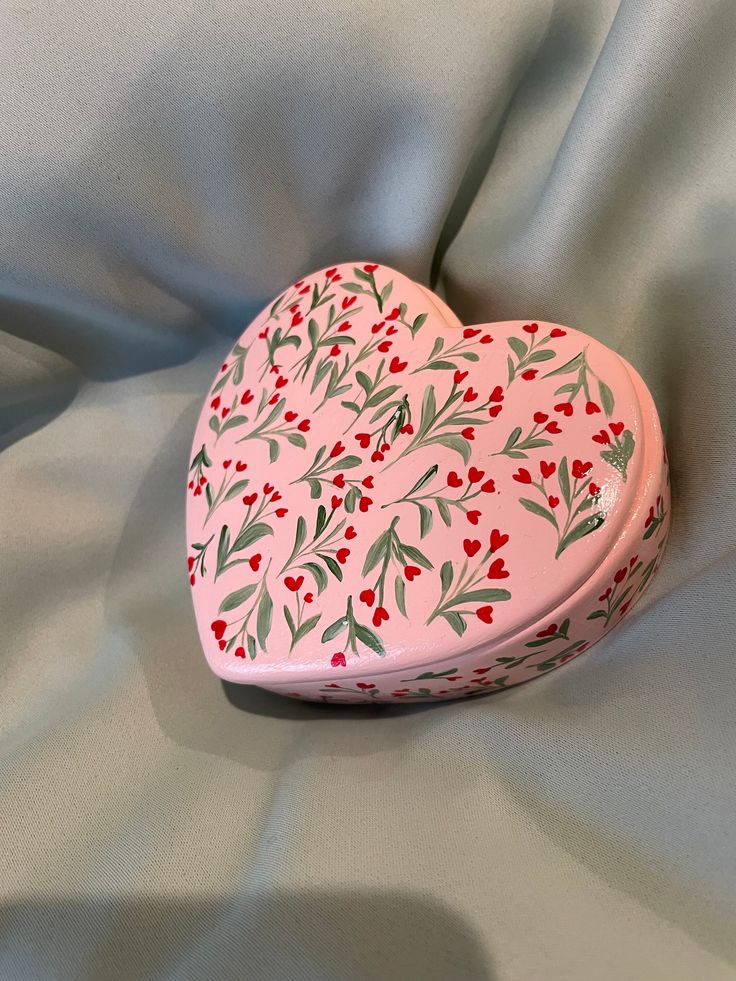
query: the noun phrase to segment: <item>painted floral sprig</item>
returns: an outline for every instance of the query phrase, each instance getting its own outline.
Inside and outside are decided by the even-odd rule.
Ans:
[[[273,516],[281,520],[288,512],[288,508],[282,506],[270,507],[281,500],[281,495],[272,484],[266,483],[263,487],[259,502],[259,492],[253,491],[243,496],[242,501],[246,508],[246,513],[239,530],[232,541],[229,525],[223,525],[219,536],[215,580],[224,572],[235,565],[247,562],[253,571],[257,573],[262,558],[260,553],[246,557],[232,558],[264,537],[273,535],[273,528],[266,520]]]
[[[407,618],[405,580],[411,583],[421,575],[422,569],[431,571],[433,567],[432,563],[419,549],[403,542],[396,530],[400,518],[395,516],[385,531],[381,533],[368,550],[361,574],[365,579],[374,569],[378,569],[377,577],[371,586],[360,592],[360,600],[371,608],[375,607],[372,617],[373,626],[380,627],[382,622],[390,619],[385,600],[388,573],[393,569],[396,574],[394,580],[394,594],[396,606],[403,616]]]
[[[379,410],[373,418],[384,416],[383,420],[370,432],[357,433],[354,437],[362,449],[368,449],[372,442],[375,448],[371,456],[371,462],[381,462],[385,459],[385,455],[391,448],[392,443],[402,434],[413,434],[414,430],[411,420],[412,414],[408,398],[405,394],[401,399],[387,403]]]
[[[286,576],[284,581],[287,589],[293,593],[295,598],[295,613],[290,610],[288,604],[283,604],[283,612],[291,637],[289,653],[293,650],[297,643],[315,629],[323,614],[319,613],[304,618],[305,613],[314,600],[313,593],[308,591],[300,596],[300,591],[304,581],[304,575],[294,577]]]
[[[328,683],[320,692],[332,694],[336,691],[356,695],[363,696],[363,700],[367,701],[371,698],[375,698],[380,695],[380,691],[375,684],[358,682],[354,688],[334,683]]]
[[[544,347],[550,340],[565,336],[567,332],[559,328],[554,328],[549,334],[542,338],[538,338],[539,326],[536,322],[523,325],[522,330],[529,336],[526,341],[521,338],[513,337],[508,337],[508,344],[514,356],[508,355],[507,359],[508,379],[509,386],[519,377],[526,381],[534,380],[539,370],[531,366],[553,359],[557,353],[551,348]]]
[[[353,386],[353,379],[349,377],[352,370],[359,364],[367,360],[377,351],[382,354],[388,354],[393,344],[392,334],[396,333],[396,327],[392,325],[387,329],[385,337],[380,334],[385,325],[385,321],[380,321],[371,328],[372,335],[352,358],[349,350],[345,353],[342,367],[338,367],[336,360],[341,353],[341,348],[336,344],[326,356],[321,359],[315,370],[311,391],[314,392],[323,379],[327,377],[327,383],[322,400],[317,408],[321,408],[331,399],[350,391]],[[399,359],[393,358],[390,363],[389,372],[395,374]],[[363,376],[363,372],[358,371],[354,377],[362,387],[363,383],[358,376]],[[341,330],[351,328],[351,322],[347,321],[341,325]],[[348,400],[341,403],[345,407],[353,406]],[[384,363],[382,359],[379,371]]]
[[[223,363],[220,370],[220,376],[212,389],[210,394],[214,396],[224,388],[227,383],[231,382],[236,386],[242,382],[244,375],[244,367],[246,358],[250,348],[236,343],[232,351],[232,361]]]
[[[290,483],[308,482],[310,489],[310,496],[314,499],[320,498],[322,493],[323,485],[331,482],[332,478],[327,475],[334,471],[342,471],[353,469],[361,464],[361,458],[355,455],[346,453],[346,447],[339,439],[328,452],[326,444],[319,448],[311,465],[305,473]],[[368,510],[365,506],[360,510]]]
[[[452,561],[448,559],[440,569],[441,595],[426,624],[430,624],[438,617],[442,617],[460,637],[467,628],[466,617],[474,615],[481,621],[488,624],[493,622],[493,603],[509,600],[512,595],[507,589],[479,587],[485,580],[507,579],[510,574],[502,557],[493,558],[489,567],[488,562],[509,540],[509,536],[495,529],[490,533],[488,546],[484,549],[480,540],[467,538],[462,542],[466,558],[458,575],[455,574]],[[470,560],[481,554],[480,560],[470,566]]]
[[[279,573],[281,575],[295,567],[311,573],[319,594],[328,586],[328,571],[339,581],[343,579],[342,568],[350,554],[350,546],[346,544],[357,537],[354,525],[347,525],[347,517],[333,521],[344,499],[333,494],[329,512],[323,504],[318,507],[314,529],[310,536],[305,516],[300,515],[297,521],[293,546],[290,554]]]
[[[212,498],[212,493],[207,476],[204,471],[212,466],[212,462],[208,456],[205,444],[203,444],[193,459],[189,469],[190,479],[187,487],[192,491],[194,497],[201,496],[203,487],[208,506],[211,506]]]
[[[208,510],[204,520],[203,527],[208,522],[218,507],[223,503],[239,495],[248,487],[249,480],[240,476],[247,468],[247,464],[241,460],[226,459],[221,462],[224,472],[223,478],[218,488],[213,494],[211,490],[211,483],[207,485]]]
[[[225,597],[219,607],[219,614],[227,613],[241,607],[254,597],[253,601],[243,614],[230,621],[220,618],[212,622],[211,628],[221,650],[226,651],[234,650],[234,656],[245,658],[247,653],[251,660],[256,657],[258,650],[265,652],[268,638],[272,627],[273,611],[273,603],[267,585],[267,566],[260,583],[253,583],[232,592]],[[255,614],[255,628],[251,633],[249,626]]]
[[[495,481],[491,478],[485,479],[485,472],[473,466],[469,468],[465,479],[455,471],[450,471],[445,479],[444,485],[434,490],[423,493],[433,482],[439,470],[439,465],[434,463],[403,496],[387,504],[382,505],[382,508],[406,503],[414,505],[418,510],[420,521],[420,537],[424,538],[431,531],[433,523],[433,505],[446,526],[450,527],[452,523],[452,509],[455,508],[464,514],[472,525],[477,525],[481,514],[479,510],[468,508],[469,504],[482,493],[495,493]],[[458,497],[450,496],[447,492],[456,491],[463,487],[462,493]]]
[[[601,412],[601,405],[606,416],[610,418],[614,410],[615,405],[613,393],[610,388],[591,368],[587,359],[587,347],[563,365],[545,374],[544,378],[560,376],[570,374],[576,375],[575,381],[564,384],[554,391],[556,395],[567,394],[567,401],[555,406],[556,410],[563,411],[565,415],[571,415],[573,411],[573,404],[580,393],[584,394],[586,414],[591,415]],[[597,383],[600,406],[592,397],[590,389],[590,377],[594,378]]]
[[[298,412],[286,410],[286,401],[283,397],[278,399],[264,419],[250,431],[235,442],[240,443],[252,440],[260,440],[267,443],[269,450],[269,459],[272,464],[278,459],[281,449],[280,440],[285,440],[292,445],[302,449],[306,448],[306,440],[304,434],[310,430],[310,419],[303,419],[297,422]]]
[[[203,579],[206,575],[206,568],[205,564],[207,551],[214,538],[214,534],[204,543],[193,543],[191,547],[196,554],[188,556],[187,561],[187,565],[190,578],[190,585],[195,586],[197,573]]]
[[[458,453],[466,465],[469,463],[475,428],[489,422],[503,396],[498,387],[491,392],[487,400],[480,404],[473,405],[479,398],[478,392],[471,386],[463,389],[461,385],[468,373],[456,370],[450,392],[442,405],[437,407],[434,384],[427,387],[423,399],[419,427],[409,443],[387,466],[384,470],[413,452],[431,445],[441,445]],[[480,413],[489,412],[489,419]]]
[[[446,348],[445,343],[445,338],[441,337],[436,338],[431,352],[427,359],[410,373],[415,374],[429,370],[458,370],[458,360],[476,362],[480,361],[480,356],[473,348],[478,344],[486,345],[493,342],[493,337],[489,333],[485,333],[479,328],[467,327],[462,330],[460,339]]]
[[[657,495],[655,505],[651,506],[645,522],[645,531],[643,535],[643,540],[647,540],[655,534],[662,525],[666,517],[667,513],[664,508],[664,502],[661,495]]]
[[[599,602],[605,604],[605,606],[595,610],[587,616],[586,620],[603,619],[607,627],[614,614],[618,612],[619,616],[623,616],[627,612],[631,601],[626,601],[634,586],[632,580],[642,567],[643,563],[639,559],[637,554],[630,559],[628,564],[617,570],[614,575],[613,580],[599,598]]]
[[[305,317],[321,306],[335,298],[335,294],[328,291],[342,278],[335,267],[326,270],[324,281],[320,287],[315,282],[311,288],[304,280],[298,280],[290,294],[289,290],[276,300],[270,311],[268,320],[278,320],[287,310],[291,317],[291,322],[285,331],[279,326],[271,333],[271,325],[267,324],[259,334],[260,339],[266,339],[267,356],[261,365],[261,380],[270,367],[275,367],[278,353],[283,347],[292,346],[296,349],[300,348],[302,339],[300,335],[290,333],[303,322]],[[305,314],[301,312],[300,307],[304,297],[311,293],[311,303]]]
[[[379,289],[375,280],[375,273],[378,268],[378,264],[365,264],[362,268],[354,267],[353,274],[357,282],[349,282],[343,283],[342,288],[352,294],[370,296],[376,304],[379,314],[383,314],[384,306],[388,300],[393,290],[393,280],[387,283]],[[399,322],[408,329],[414,338],[428,317],[428,313],[422,313],[409,322],[405,319],[408,308],[404,302],[387,314],[385,320]]]
[[[391,383],[386,385],[383,383],[389,380],[391,372],[385,372],[386,360],[381,358],[373,377],[360,370],[356,371],[355,378],[362,391],[355,399],[342,401],[341,405],[356,414],[345,431],[349,432],[365,412],[373,407],[376,411],[369,422],[374,422],[383,414],[400,404],[401,400],[391,403],[385,402],[400,389],[400,385]]]
[[[556,420],[551,420],[548,414],[542,411],[536,411],[533,416],[534,424],[526,435],[522,436],[522,427],[518,426],[511,432],[503,448],[493,455],[504,455],[510,458],[521,459],[529,458],[527,451],[552,445],[552,441],[541,435],[545,433],[556,435],[561,434],[563,431]]]
[[[543,518],[554,527],[557,537],[557,546],[555,558],[559,557],[569,546],[596,530],[604,523],[606,515],[601,511],[586,516],[575,525],[575,519],[599,501],[600,489],[588,476],[592,468],[592,463],[574,459],[571,470],[573,481],[571,485],[567,459],[563,457],[559,463],[540,461],[540,479],[535,481],[528,469],[521,468],[512,476],[518,483],[533,486],[545,501],[544,505],[527,498],[520,498],[519,503],[529,512]],[[556,472],[560,496],[550,493],[545,481],[550,479]],[[556,511],[562,502],[564,509]]]
[[[608,424],[612,437],[605,428],[592,436],[593,441],[605,447],[600,454],[601,458],[620,473],[625,483],[627,479],[627,468],[635,448],[635,441],[632,431],[626,428],[623,422],[614,422]]]
[[[350,650],[354,654],[358,655],[358,641],[380,656],[385,654],[384,646],[379,636],[367,626],[358,622],[355,616],[352,596],[348,596],[345,614],[328,626],[323,633],[321,639],[323,644],[328,643],[343,634],[345,635],[344,650],[333,655],[331,661],[332,667],[345,665],[345,650]]]
[[[349,328],[344,327],[349,317],[360,312],[361,308],[352,309],[355,297],[344,297],[339,313],[334,304],[330,305],[326,324],[321,330],[316,320],[312,317],[308,320],[307,335],[310,348],[301,358],[292,365],[291,370],[294,378],[302,382],[305,381],[320,352],[325,348],[335,349],[339,350],[343,346],[351,346],[355,344],[355,340],[349,333]]]

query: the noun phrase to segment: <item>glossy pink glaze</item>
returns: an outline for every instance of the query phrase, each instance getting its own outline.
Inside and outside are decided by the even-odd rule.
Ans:
[[[657,569],[670,520],[667,468],[657,412],[642,379],[620,357],[591,338],[560,325],[519,321],[464,328],[440,299],[392,269],[360,263],[322,271],[290,288],[249,326],[216,377],[197,426],[190,468],[187,517],[188,559],[198,626],[208,662],[220,677],[305,698],[348,701],[452,698],[510,686],[545,672],[581,652],[624,617]]]

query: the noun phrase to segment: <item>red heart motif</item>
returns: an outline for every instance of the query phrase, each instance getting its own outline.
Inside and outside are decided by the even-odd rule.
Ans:
[[[364,495],[360,500],[359,505],[359,510],[364,513],[368,511],[373,502],[372,499]]]
[[[297,417],[298,413],[291,410],[285,412],[284,418],[286,422],[290,422],[294,421]]]
[[[501,557],[493,561],[490,566],[487,574],[487,578],[492,579],[503,579],[508,578],[510,574],[504,567],[505,563]]]
[[[329,353],[331,357],[337,357],[340,353],[340,346],[336,344],[334,344],[331,349]]]
[[[461,432],[461,436],[468,441],[474,441],[474,427],[465,427]]]
[[[351,525],[346,528],[345,532],[345,536],[346,540],[351,540],[358,536],[354,526]]]
[[[346,665],[346,661],[345,656],[343,652],[338,652],[333,655],[330,662],[332,667],[336,667],[340,666],[345,667]]]
[[[560,412],[567,417],[572,416],[574,411],[573,403],[568,402],[565,402],[554,405],[554,410]]]
[[[551,331],[550,336],[552,338],[557,338],[561,337],[566,336],[567,332],[559,328],[555,328]]]
[[[532,484],[532,478],[530,472],[524,468],[520,468],[517,473],[513,474],[513,479],[520,483],[525,484]]]
[[[533,418],[535,423],[541,424],[547,421],[549,417],[548,414],[539,411],[535,412]]]
[[[544,461],[540,461],[540,471],[543,478],[547,479],[555,473],[556,469],[556,463],[552,462]]]
[[[264,484],[263,491],[264,495],[268,495],[272,493],[274,490],[274,486],[269,483],[265,483],[267,484]]]
[[[488,412],[490,417],[494,418],[502,411],[503,407],[502,405],[497,405],[489,408]]]
[[[404,574],[407,580],[407,581],[411,582],[417,577],[421,574],[421,569],[416,566],[408,565],[404,567]]]
[[[362,486],[368,489],[373,489],[373,481],[374,479],[372,475],[365,477],[361,482]]]
[[[467,520],[473,525],[477,527],[481,514],[481,512],[477,510],[471,510],[466,513]]]
[[[293,592],[297,592],[300,588],[304,581],[304,575],[300,575],[295,578],[291,576],[285,576],[284,583],[289,590]]]
[[[376,271],[380,265],[371,263],[372,264],[366,264],[363,266],[363,270],[368,273],[372,273]]]
[[[389,365],[389,369],[390,373],[394,374],[399,373],[407,367],[408,361],[401,361],[398,357],[394,356],[391,361]]]
[[[493,554],[509,541],[509,535],[501,533],[498,529],[492,529],[490,536],[490,549]]]
[[[553,509],[557,507],[560,503],[560,499],[553,495],[549,495],[548,500],[549,506]]]
[[[376,688],[375,684],[360,682],[356,682],[356,687],[364,690],[368,690]]]
[[[545,426],[545,431],[546,431],[552,434],[558,434],[562,432],[561,428],[557,422],[553,420]]]
[[[257,493],[253,492],[244,496],[243,496],[242,500],[243,504],[250,507],[254,504],[257,498]]]
[[[504,393],[502,387],[498,384],[489,395],[489,401],[494,402],[498,402],[503,401],[504,397]]]
[[[493,342],[493,337],[487,334],[482,336],[479,343],[484,344],[488,344]]]
[[[353,305],[357,300],[357,296],[353,295],[351,296],[347,296],[343,298],[341,306],[343,310],[347,309]]]
[[[216,620],[211,623],[211,628],[217,640],[221,640],[227,627],[226,621],[222,620]]]
[[[521,378],[525,380],[532,380],[536,377],[537,373],[537,369],[530,369],[525,371],[521,373]]]
[[[372,607],[375,601],[375,592],[371,589],[367,589],[362,591],[359,595],[360,600],[368,606]]]
[[[310,427],[310,420],[306,419],[301,421],[298,425],[298,430],[304,433],[308,431]]]
[[[288,512],[288,509],[283,507],[281,508],[276,509],[275,514],[277,518],[281,518],[285,516]]]
[[[224,407],[221,414],[223,419],[225,419],[230,412],[230,408]]]
[[[481,542],[475,539],[471,540],[466,538],[463,542],[464,551],[469,558],[475,556],[481,547]]]
[[[481,485],[481,491],[485,493],[495,493],[495,484],[494,479],[490,478]]]
[[[596,403],[592,401],[588,401],[585,408],[586,414],[591,415],[591,414],[600,413],[601,409]]]
[[[262,560],[262,556],[261,553],[257,553],[250,557],[248,561],[250,568],[256,573],[259,569],[260,564]]]
[[[242,646],[238,647],[237,647],[233,654],[237,657],[244,658],[246,657],[246,653],[244,648]]]
[[[471,402],[476,400],[479,394],[471,387],[466,390],[463,396],[463,401],[467,403]]]
[[[379,352],[384,353],[388,353],[392,345],[391,341],[386,340],[380,343],[377,348]]]
[[[350,554],[350,549],[343,547],[338,549],[336,553],[336,558],[338,562],[343,566]]]
[[[379,627],[383,621],[389,619],[389,615],[385,608],[378,606],[373,613],[372,622],[374,626]]]
[[[303,598],[304,602],[308,604],[313,602],[314,597],[312,592],[308,592],[304,594]]]
[[[386,316],[386,320],[392,321],[397,319],[401,316],[401,312],[399,307],[395,307],[390,314]]]
[[[377,450],[372,453],[371,458],[371,462],[382,462],[384,459],[384,454]]]
[[[552,636],[557,633],[558,627],[557,623],[553,623],[549,625],[549,626],[538,632],[536,636],[540,638]]]
[[[448,486],[452,488],[458,488],[462,486],[463,482],[462,478],[455,471],[451,471],[448,475],[447,480]]]
[[[621,435],[624,429],[624,422],[619,422],[617,423],[611,423],[610,428],[614,435],[617,436]]]
[[[522,329],[526,332],[530,334],[535,334],[539,329],[537,323],[533,323],[524,325]]]
[[[337,509],[343,502],[343,498],[336,495],[332,495],[331,504],[333,509]]]
[[[341,455],[345,450],[345,446],[338,440],[334,445],[330,453],[330,458],[335,458]]]
[[[355,435],[355,438],[358,442],[361,448],[365,449],[369,446],[371,437],[369,433],[360,433]]]
[[[240,400],[241,404],[246,405],[253,401],[254,396],[248,388],[243,394]]]
[[[468,371],[455,370],[453,378],[454,380],[454,384],[457,385],[461,384],[463,380],[467,377]]]
[[[387,330],[386,332],[387,336],[391,336],[399,332],[395,325],[391,325]]]
[[[573,477],[577,479],[583,478],[592,467],[592,462],[584,462],[577,459],[573,461],[571,470]]]
[[[350,321],[344,321],[338,328],[338,333],[346,332],[352,328],[352,325]]]
[[[610,438],[608,434],[605,430],[601,430],[600,432],[592,436],[592,440],[597,443],[604,445],[610,444]]]
[[[247,463],[240,461],[238,461],[235,468],[237,472],[243,472],[247,467]]]
[[[386,322],[382,321],[371,326],[371,332],[374,334],[378,333],[383,327]]]
[[[463,337],[466,339],[470,339],[476,336],[481,333],[480,328],[465,328],[463,331]]]
[[[333,485],[341,489],[345,487],[345,479],[344,474],[341,473],[336,475],[333,479]]]
[[[485,472],[477,469],[473,466],[471,466],[468,472],[468,479],[470,483],[476,483],[482,480],[485,474]]]
[[[228,469],[232,462],[232,461],[233,460],[229,459],[223,461],[222,465],[224,469]]]
[[[476,609],[476,616],[483,622],[490,625],[493,621],[493,607],[490,605],[486,605]],[[475,673],[483,673],[490,669],[476,669]]]

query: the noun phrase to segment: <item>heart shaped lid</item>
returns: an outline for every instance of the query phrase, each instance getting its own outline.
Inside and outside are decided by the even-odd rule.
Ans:
[[[356,673],[428,664],[495,643],[545,617],[589,577],[621,532],[636,494],[644,435],[640,408],[628,366],[614,352],[574,329],[519,320],[464,328],[439,298],[397,272],[375,264],[345,264],[296,282],[258,316],[226,358],[210,391],[196,429],[188,481],[187,535],[189,572],[200,636],[210,665],[223,678],[247,683],[270,684]]]

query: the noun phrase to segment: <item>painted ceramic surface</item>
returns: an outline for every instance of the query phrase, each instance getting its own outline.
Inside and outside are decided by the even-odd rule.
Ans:
[[[372,263],[329,268],[293,285],[259,316],[234,347],[210,390],[196,431],[188,481],[188,566],[198,624],[208,662],[219,676],[300,697],[349,701],[458,697],[522,682],[574,657],[624,617],[657,569],[669,521],[667,470],[656,411],[641,378],[616,355],[586,335],[559,325],[523,321],[463,327],[436,296],[392,270]]]

